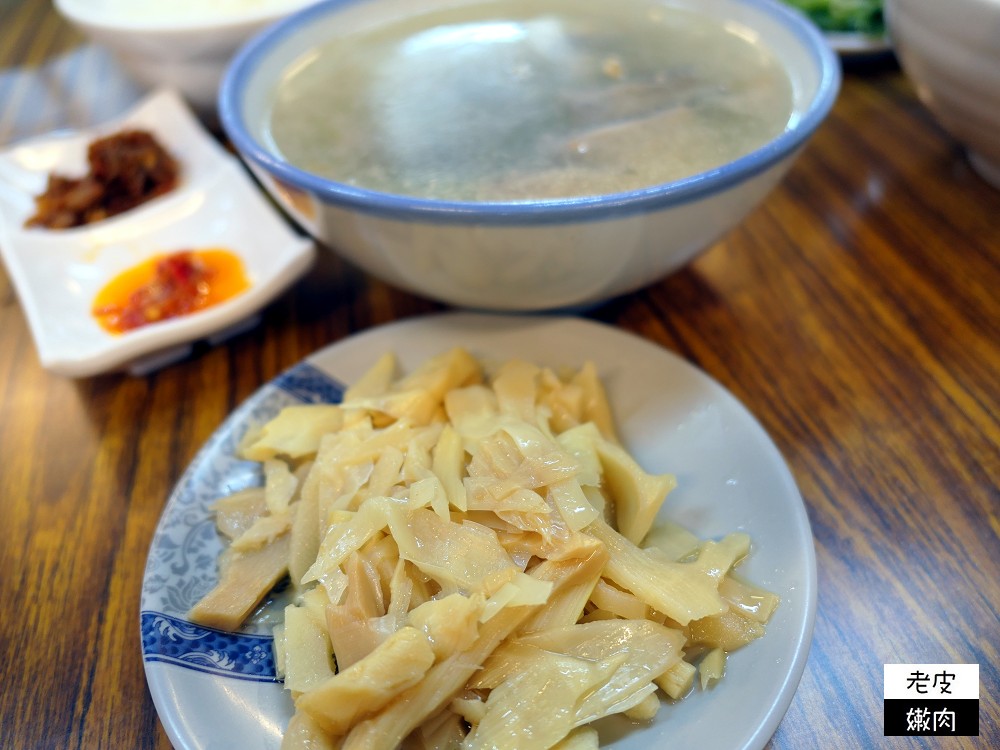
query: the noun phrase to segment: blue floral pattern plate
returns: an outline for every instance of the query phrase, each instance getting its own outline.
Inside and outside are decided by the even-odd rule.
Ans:
[[[263,482],[256,465],[234,456],[244,431],[269,419],[287,404],[339,401],[345,388],[387,351],[394,351],[406,370],[432,355],[459,344],[489,362],[517,357],[552,366],[577,366],[592,359],[605,381],[623,441],[649,471],[676,473],[679,485],[666,502],[665,515],[704,537],[719,537],[736,529],[750,534],[754,549],[740,573],[783,598],[765,637],[731,656],[725,678],[712,688],[663,707],[649,725],[607,719],[599,725],[603,745],[628,750],[665,747],[722,750],[763,748],[785,713],[803,671],[811,640],[816,604],[816,572],[813,542],[805,507],[786,464],[765,431],[739,402],[708,376],[667,351],[613,328],[577,318],[445,313],[381,326],[319,351],[259,390],[226,420],[197,455],[168,500],[150,548],[141,599],[142,653],[150,692],[171,742],[180,750],[230,748],[276,750],[294,706],[275,676],[269,629],[280,615],[280,603],[264,609],[238,634],[200,628],[186,619],[187,610],[216,582],[216,559],[223,548],[208,507],[217,497]]]

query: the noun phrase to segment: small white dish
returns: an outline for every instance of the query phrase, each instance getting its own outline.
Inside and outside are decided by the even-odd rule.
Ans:
[[[186,355],[191,343],[239,327],[307,270],[315,255],[314,243],[294,232],[237,161],[223,149],[201,125],[176,93],[165,89],[149,96],[121,118],[85,131],[53,134],[25,141],[0,151],[0,250],[25,311],[42,365],[53,372],[78,378],[116,369],[148,371],[151,361],[161,366]],[[23,227],[34,211],[34,197],[44,191],[50,171],[77,177],[87,172],[86,150],[90,141],[129,127],[148,129],[182,166],[181,182],[175,190],[126,212],[97,223],[66,230]],[[95,295],[112,277],[156,255],[187,249],[213,247],[228,249],[241,258],[251,285],[245,292],[206,310],[114,335],[103,330],[90,312]]]
[[[605,720],[601,727],[602,746],[625,750],[761,750],[773,734],[792,699],[808,658],[816,609],[816,561],[809,521],[801,496],[780,453],[758,422],[732,395],[704,373],[669,352],[639,338],[588,320],[550,316],[513,316],[447,313],[381,326],[321,350],[256,392],[223,423],[194,459],[167,502],[149,551],[141,596],[141,637],[147,684],[166,732],[176,750],[249,747],[276,750],[294,708],[290,696],[275,679],[270,630],[274,608],[237,634],[211,630],[186,621],[186,613],[217,581],[217,557],[222,548],[208,505],[219,497],[262,482],[258,465],[235,458],[236,446],[249,426],[266,421],[286,405],[305,402],[338,402],[344,390],[386,351],[394,351],[407,371],[428,357],[458,344],[491,361],[517,357],[552,366],[577,366],[592,359],[606,385],[622,439],[647,471],[676,473],[678,484],[664,506],[662,514],[708,539],[741,530],[752,537],[752,553],[739,569],[742,576],[779,594],[782,600],[763,638],[730,655],[726,677],[708,691],[696,691],[676,704],[664,705],[650,724]]]

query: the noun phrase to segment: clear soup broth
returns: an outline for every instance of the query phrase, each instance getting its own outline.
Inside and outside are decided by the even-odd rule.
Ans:
[[[459,201],[516,201],[617,193],[672,181],[709,170],[760,147],[784,131],[792,112],[792,86],[778,59],[739,27],[727,28],[694,12],[635,0],[497,0],[420,13],[329,41],[290,66],[275,95],[267,133],[272,147],[298,168],[350,185],[395,194]]]

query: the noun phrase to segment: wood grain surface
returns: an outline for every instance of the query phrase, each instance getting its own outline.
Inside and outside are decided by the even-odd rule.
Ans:
[[[799,689],[771,748],[1000,748],[1000,520],[1000,193],[972,173],[959,146],[940,129],[891,60],[848,67],[839,101],[782,184],[747,220],[682,272],[586,314],[672,349],[720,381],[756,415],[786,457],[808,506],[819,563],[819,607],[811,655]],[[316,349],[378,324],[441,309],[432,302],[391,289],[325,252],[314,271],[266,310],[258,330],[143,378],[115,374],[75,381],[42,371],[12,282],[0,271],[0,749],[169,748],[145,684],[139,638],[139,595],[148,546],[166,498],[190,459],[231,410],[262,384]],[[971,738],[883,738],[882,664],[978,662],[981,670],[980,736]],[[0,0],[0,143],[8,142],[33,103],[6,73],[43,70],[49,62],[85,44],[44,2]],[[83,65],[79,77],[101,73]]]

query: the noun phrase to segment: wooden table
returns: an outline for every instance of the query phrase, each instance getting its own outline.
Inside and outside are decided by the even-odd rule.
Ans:
[[[587,316],[642,335],[703,368],[746,404],[777,442],[799,483],[813,525],[819,566],[819,608],[810,660],[795,699],[772,741],[772,748],[1000,747],[1000,541],[1000,193],[972,173],[960,150],[918,102],[907,79],[889,63],[848,69],[837,106],[778,189],[741,225],[681,273],[590,312]],[[325,253],[314,272],[266,310],[259,330],[144,378],[115,374],[75,381],[42,370],[12,284],[0,269],[0,595],[5,608],[0,623],[0,748],[169,748],[145,685],[138,636],[139,595],[147,549],[166,497],[191,457],[232,409],[262,384],[309,353],[374,325],[438,310],[439,306],[376,281]],[[882,738],[882,664],[978,662],[981,670],[980,737],[951,740]],[[81,49],[82,40],[43,2],[0,0],[0,70],[36,73]],[[0,143],[10,141],[34,104],[7,79],[0,78]],[[93,113],[56,105],[39,123],[76,124]],[[80,81],[99,74],[88,51],[78,60]]]

